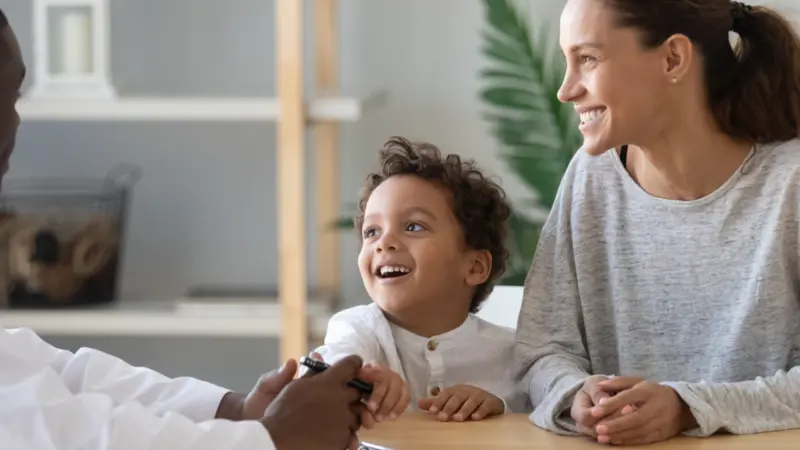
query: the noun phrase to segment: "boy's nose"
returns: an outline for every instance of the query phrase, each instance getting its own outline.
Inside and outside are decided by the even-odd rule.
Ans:
[[[377,250],[378,252],[387,251],[393,251],[397,250],[397,247],[393,244],[386,244],[380,243],[382,244],[378,245]]]
[[[378,252],[387,251],[396,251],[398,248],[398,243],[394,236],[394,233],[388,232],[382,235],[376,247]]]

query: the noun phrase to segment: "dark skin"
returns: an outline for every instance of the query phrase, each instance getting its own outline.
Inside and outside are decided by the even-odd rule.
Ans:
[[[364,408],[358,391],[346,384],[350,380],[357,377],[373,383],[369,373],[362,368],[362,360],[354,355],[340,361],[321,374],[295,379],[298,367],[296,360],[289,360],[281,369],[268,373],[261,377],[251,392],[247,394],[231,392],[223,397],[216,413],[216,418],[235,421],[256,420],[262,424],[278,450],[309,449],[307,448],[338,450],[346,448],[356,450],[358,446],[356,433],[360,426],[360,417]],[[14,148],[15,140],[20,121],[16,106],[26,71],[18,41],[11,27],[6,24],[0,32],[0,179],[9,170],[8,162]]]
[[[16,135],[20,122],[16,109],[16,103],[19,97],[21,86],[25,76],[26,69],[23,61],[19,43],[11,27],[7,25],[0,32],[0,81],[0,180],[9,168],[9,160],[14,149]]]

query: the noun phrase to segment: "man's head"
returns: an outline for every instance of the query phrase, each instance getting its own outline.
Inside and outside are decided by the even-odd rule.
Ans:
[[[21,85],[25,75],[25,69],[18,41],[4,13],[0,9],[0,179],[9,169],[9,160],[14,148],[16,135],[20,120],[16,110],[16,103],[19,97]]]
[[[450,302],[463,302],[463,307],[474,313],[491,291],[495,280],[505,272],[508,253],[505,247],[506,227],[510,211],[502,188],[485,177],[472,161],[462,161],[458,155],[452,154],[443,157],[435,146],[425,143],[413,143],[401,138],[391,138],[380,152],[380,170],[368,176],[360,200],[356,226],[362,238],[362,245],[358,260],[362,278],[371,298],[384,310],[395,314],[415,310],[429,310],[432,302],[443,307]]]

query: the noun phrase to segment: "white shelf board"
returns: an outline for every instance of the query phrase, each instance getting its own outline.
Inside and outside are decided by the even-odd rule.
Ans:
[[[266,307],[255,313],[251,310],[232,308],[228,312],[216,309],[213,314],[180,310],[175,301],[122,300],[112,305],[92,308],[57,310],[32,310],[6,309],[0,310],[0,324],[5,328],[29,328],[41,334],[92,336],[205,336],[232,337],[280,337],[283,330],[279,304],[275,304],[271,313]],[[314,311],[309,304],[309,333],[324,335],[329,315]]]
[[[280,107],[278,98],[262,97],[206,97],[185,98],[151,97],[123,97],[111,100],[95,99],[36,99],[24,97],[17,102],[17,111],[23,121],[231,121],[235,122],[250,121],[276,121],[280,119]],[[352,122],[360,120],[368,110],[383,103],[387,97],[385,92],[381,91],[362,99],[354,97],[322,97],[310,100],[307,105],[307,115],[309,121],[325,121]]]

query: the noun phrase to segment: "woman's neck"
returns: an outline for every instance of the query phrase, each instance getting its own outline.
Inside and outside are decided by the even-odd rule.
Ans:
[[[644,145],[631,145],[628,152],[627,169],[635,181],[649,194],[661,198],[677,200],[696,200],[712,193],[725,183],[742,164],[752,148],[751,144],[740,142],[719,131],[706,119],[692,123],[684,122],[681,126],[673,127],[675,132],[663,133]]]

